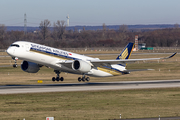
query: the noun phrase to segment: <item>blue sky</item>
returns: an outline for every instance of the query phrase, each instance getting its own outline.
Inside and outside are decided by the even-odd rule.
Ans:
[[[46,19],[51,20],[51,25],[58,20],[66,20],[67,13],[69,14],[70,20],[70,26],[80,25],[95,26],[100,26],[104,23],[107,25],[120,25],[124,24],[128,25],[145,24],[171,24],[180,23],[180,0],[0,0],[0,24],[4,24],[7,26],[24,26],[24,15],[26,12],[27,18],[27,26],[39,26],[40,22]]]

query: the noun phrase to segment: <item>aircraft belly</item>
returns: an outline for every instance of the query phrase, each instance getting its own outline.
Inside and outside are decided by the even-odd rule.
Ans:
[[[89,73],[86,75],[97,77],[107,77],[114,76],[114,75],[104,71],[96,69],[92,69],[90,73]]]

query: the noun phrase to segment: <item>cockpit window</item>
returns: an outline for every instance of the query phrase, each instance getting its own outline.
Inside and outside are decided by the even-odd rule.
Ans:
[[[20,47],[18,44],[11,44],[11,46]]]

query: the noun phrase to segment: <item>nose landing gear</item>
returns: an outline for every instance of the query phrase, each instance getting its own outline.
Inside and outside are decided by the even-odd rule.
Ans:
[[[58,81],[63,81],[65,79],[63,77],[59,77],[60,71],[58,70],[54,70],[54,71],[57,75],[56,79],[54,76],[52,79],[53,82]]]
[[[13,61],[14,59],[15,64],[12,65],[14,66],[12,67],[17,68],[17,62],[18,58],[16,57],[12,57]]]

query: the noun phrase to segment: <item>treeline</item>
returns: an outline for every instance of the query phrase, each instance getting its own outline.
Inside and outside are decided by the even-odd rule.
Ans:
[[[129,42],[134,42],[135,35],[139,35],[139,43],[146,43],[147,48],[148,47],[179,47],[180,41],[180,32],[179,25],[175,23],[175,27],[173,28],[144,31],[139,29],[139,30],[135,32],[131,30],[128,29],[127,25],[121,25],[118,30],[107,29],[105,24],[102,25],[103,29],[94,31],[92,30],[85,30],[85,28],[81,31],[77,29],[73,30],[68,30],[67,32],[66,28],[65,21],[58,21],[52,24],[53,28],[54,29],[50,29],[51,24],[49,20],[45,20],[40,23],[39,27],[40,29],[36,31],[32,32],[16,31],[7,31],[5,26],[1,24],[0,27],[0,49],[5,49],[12,43],[16,41],[28,41],[46,45],[59,48],[75,48],[82,47],[80,48],[91,47],[123,47]]]

